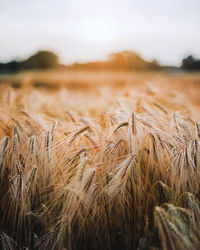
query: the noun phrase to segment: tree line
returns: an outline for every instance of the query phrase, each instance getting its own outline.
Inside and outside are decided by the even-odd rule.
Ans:
[[[100,69],[115,70],[126,70],[130,71],[147,70],[154,70],[165,69],[165,67],[160,66],[156,60],[149,62],[146,61],[136,53],[129,51],[122,51],[122,52],[111,54],[109,59],[106,61],[93,62],[85,63],[79,64],[81,63],[75,63],[69,66],[66,66],[66,68],[77,69],[87,69],[96,70]],[[0,73],[15,73],[20,71],[36,69],[42,70],[55,68],[62,67],[59,61],[59,57],[55,53],[50,51],[40,50],[35,54],[31,56],[27,59],[22,61],[18,61],[14,60],[7,63],[0,63]],[[191,55],[190,55],[185,58],[182,61],[181,69],[188,71],[196,71],[200,70],[200,60]]]
[[[18,61],[14,60],[7,63],[0,63],[0,74],[1,72],[6,73],[14,73],[19,71],[35,69],[44,69],[57,68],[59,65],[59,60],[58,56],[54,53],[50,51],[48,51],[40,50],[35,54],[31,56],[27,59],[22,61]]]

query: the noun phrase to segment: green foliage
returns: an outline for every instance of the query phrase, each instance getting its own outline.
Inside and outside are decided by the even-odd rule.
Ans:
[[[182,68],[186,70],[200,70],[200,59],[197,59],[191,55],[190,55],[182,60]]]

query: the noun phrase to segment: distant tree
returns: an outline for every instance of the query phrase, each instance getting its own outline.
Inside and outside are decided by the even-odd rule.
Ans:
[[[11,72],[19,71],[21,67],[21,63],[15,60],[10,61],[7,65],[7,66]]]
[[[159,63],[156,59],[154,59],[149,63],[152,69],[159,69],[161,67]]]
[[[197,59],[195,58],[191,55],[189,55],[189,56],[183,59],[182,62],[182,68],[186,70],[200,70],[200,59]]]
[[[14,73],[20,70],[21,70],[22,64],[21,62],[14,60],[11,61],[7,63],[0,63],[0,73]]]
[[[26,60],[22,61],[18,61],[14,60],[7,63],[0,63],[0,73],[13,73],[17,72],[21,70],[36,69],[44,69],[55,68],[59,66],[60,66],[58,56],[54,53],[50,51],[38,51],[37,53],[31,56]]]
[[[158,62],[156,61],[149,62],[145,60],[138,54],[134,52],[130,51],[121,51],[123,52],[115,53],[110,55],[110,59],[113,64],[116,67],[120,69],[129,70],[136,70],[134,71],[141,70],[151,70],[158,69],[160,66]]]
[[[25,69],[45,69],[54,68],[58,67],[59,63],[59,61],[58,56],[54,53],[50,51],[41,51],[43,50],[39,51],[35,54],[30,57],[25,61],[23,63]]]

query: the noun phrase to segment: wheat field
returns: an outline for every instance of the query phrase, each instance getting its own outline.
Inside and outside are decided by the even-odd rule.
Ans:
[[[139,73],[73,72],[66,73],[48,72],[25,73],[10,77],[0,77],[0,227],[0,248],[4,250],[21,249],[54,249],[82,250],[152,249],[176,250],[189,249],[199,249],[200,245],[200,115],[200,78],[199,74]]]

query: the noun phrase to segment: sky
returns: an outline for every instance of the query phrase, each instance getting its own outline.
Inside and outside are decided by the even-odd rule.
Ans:
[[[0,0],[0,62],[6,62],[12,59],[23,59],[28,57],[39,50],[51,50],[58,54],[62,63],[69,64],[77,61],[82,62],[97,60],[104,60],[111,53],[127,50],[135,51],[148,60],[157,59],[162,65],[180,65],[182,58],[190,54],[200,58],[200,0]]]

